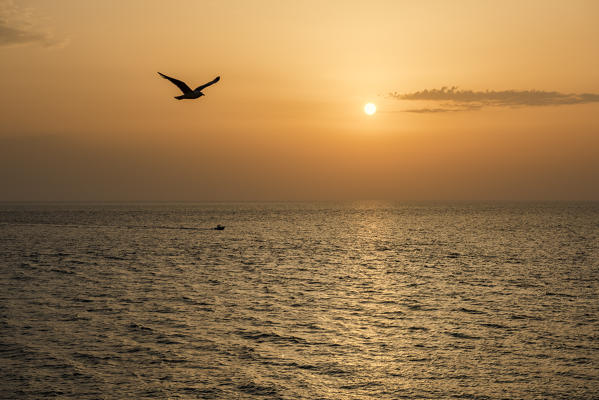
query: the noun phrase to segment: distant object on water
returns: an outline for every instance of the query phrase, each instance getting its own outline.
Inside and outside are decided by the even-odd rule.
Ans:
[[[216,83],[220,80],[220,76],[218,76],[213,80],[198,87],[193,90],[184,82],[168,76],[158,72],[159,75],[168,80],[178,87],[183,93],[182,95],[174,97],[179,100],[186,99],[196,99],[204,95],[201,91],[205,88]]]
[[[224,230],[225,228],[226,227],[220,224],[219,224],[215,227],[211,229],[216,230]]]

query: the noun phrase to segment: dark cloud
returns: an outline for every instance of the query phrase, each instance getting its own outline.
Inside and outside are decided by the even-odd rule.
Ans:
[[[6,25],[5,21],[0,20],[0,47],[5,46],[24,45],[22,44],[38,43],[46,45],[51,45],[52,43],[51,39],[42,33],[36,32],[30,32],[17,27],[13,27]]]
[[[441,113],[450,112],[461,111],[464,109],[460,109],[440,108],[421,108],[419,109],[411,109],[403,110],[404,112],[417,113]]]
[[[417,113],[440,113],[455,112],[473,110],[477,110],[482,107],[479,105],[472,104],[470,105],[466,105],[458,107],[454,107],[448,106],[433,108],[425,108],[411,109],[403,110],[404,112]]]
[[[455,87],[445,87],[408,93],[389,93],[390,97],[400,100],[415,101],[434,101],[442,103],[442,107],[434,108],[425,108],[405,110],[406,112],[427,113],[433,113],[475,110],[486,106],[507,107],[532,106],[548,106],[582,104],[599,102],[599,94],[589,93],[578,94],[549,91],[528,90],[522,91],[515,90],[495,91],[483,91],[461,90]]]
[[[8,47],[31,44],[38,44],[46,47],[50,47],[63,44],[64,42],[59,41],[47,30],[38,26],[36,19],[29,9],[24,9],[19,7],[12,1],[0,1],[0,47]]]

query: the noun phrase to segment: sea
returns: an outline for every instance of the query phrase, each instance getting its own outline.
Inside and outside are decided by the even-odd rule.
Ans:
[[[599,203],[473,203],[307,202],[299,203],[0,203],[0,399],[585,399],[599,399]]]

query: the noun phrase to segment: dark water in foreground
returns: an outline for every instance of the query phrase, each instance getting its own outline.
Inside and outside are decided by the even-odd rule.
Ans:
[[[407,205],[379,203],[301,204],[65,205],[0,205],[0,398],[152,399],[183,398],[232,399],[439,399],[462,398],[487,399],[516,398],[587,399],[599,396],[599,203],[549,204]],[[203,230],[219,223],[228,226],[224,231]]]

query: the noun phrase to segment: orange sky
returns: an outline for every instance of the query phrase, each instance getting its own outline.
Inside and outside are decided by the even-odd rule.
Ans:
[[[388,199],[405,200],[599,200],[599,23],[599,1],[408,2],[394,1],[176,1],[0,1],[0,200],[180,200],[199,201]],[[178,89],[158,76],[157,71],[184,80],[194,87],[220,75],[221,81],[205,90],[206,96],[196,100],[175,101]],[[434,89],[448,98],[411,100],[409,94]],[[377,104],[378,113],[368,117],[362,110],[368,100]],[[477,101],[465,100],[462,92],[471,90]],[[458,86],[450,94],[440,88]]]

